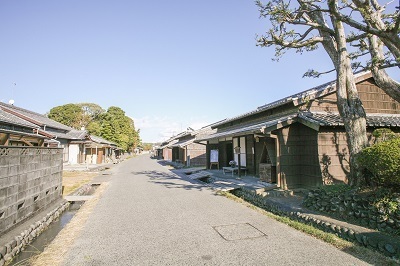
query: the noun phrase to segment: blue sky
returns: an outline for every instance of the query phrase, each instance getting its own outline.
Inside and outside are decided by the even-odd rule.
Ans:
[[[211,1],[157,0],[151,1],[117,0],[70,0],[66,1],[42,0],[31,1],[1,0],[0,5],[0,101],[7,102],[11,99],[15,99],[15,105],[40,113],[46,113],[53,107],[69,103],[93,102],[105,108],[112,106],[121,107],[135,122],[135,126],[141,130],[141,137],[144,142],[161,141],[190,127],[196,128],[249,111],[265,104],[334,79],[333,74],[318,79],[302,78],[303,73],[312,67],[324,71],[332,68],[329,58],[322,50],[304,54],[287,54],[279,63],[271,61],[275,49],[256,47],[256,34],[261,35],[268,27],[267,21],[259,18],[257,7],[252,0],[225,0]]]

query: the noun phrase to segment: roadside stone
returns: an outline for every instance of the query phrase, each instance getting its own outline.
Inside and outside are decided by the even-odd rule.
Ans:
[[[5,256],[7,252],[7,248],[5,246],[1,246],[3,247],[0,247],[0,258],[4,257]]]
[[[12,249],[10,243],[9,243],[5,245],[6,249],[6,254],[7,254],[11,253]]]
[[[363,242],[362,235],[357,233],[355,234],[355,238],[359,244],[363,244]]]
[[[17,246],[17,242],[15,239],[10,242],[11,249],[13,249]]]
[[[2,257],[0,260],[0,266],[4,266],[5,265],[5,261]]]
[[[376,249],[377,247],[378,249],[378,242],[375,238],[371,237],[369,237],[367,243],[368,241],[368,245]]]
[[[385,250],[385,242],[384,241],[380,241],[379,243],[378,241],[378,249],[382,252],[386,251]]]
[[[331,224],[329,228],[334,232],[336,232],[336,225],[332,224]]]
[[[355,232],[354,231],[350,229],[348,232],[348,237],[349,235],[350,239],[353,239],[354,241],[355,237]]]
[[[8,263],[12,260],[12,258],[11,254],[6,254],[4,257],[5,262]]]
[[[17,236],[16,238],[15,236],[15,240],[18,247],[19,246],[21,242],[21,237]]]
[[[384,246],[385,248],[385,250],[391,254],[395,254],[396,253],[396,249],[390,244],[388,243]]]
[[[363,245],[367,247],[368,245],[368,237],[364,235],[362,235],[362,237]]]

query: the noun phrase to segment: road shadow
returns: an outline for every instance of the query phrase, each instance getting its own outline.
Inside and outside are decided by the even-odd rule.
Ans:
[[[150,178],[149,182],[160,185],[164,186],[170,189],[175,189],[196,190],[201,191],[206,189],[210,189],[210,186],[207,184],[197,180],[193,180],[185,176],[179,175],[172,170],[171,172],[165,172],[153,170],[151,171],[146,171],[132,172],[132,174],[137,175],[145,175]],[[182,183],[183,180],[186,183]]]

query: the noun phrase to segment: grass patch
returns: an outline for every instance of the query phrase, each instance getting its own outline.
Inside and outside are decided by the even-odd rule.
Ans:
[[[270,218],[285,224],[297,230],[307,234],[323,241],[330,244],[343,251],[368,263],[375,265],[399,265],[399,261],[394,260],[383,255],[375,251],[353,243],[340,238],[334,234],[325,232],[321,230],[310,225],[305,224],[298,221],[293,220],[288,217],[282,216],[277,215],[260,208],[228,192],[218,191],[217,194],[224,196],[228,198],[244,205]]]
[[[70,171],[63,171],[63,175],[62,186],[64,187],[63,194],[64,196],[70,194],[83,185],[89,183],[94,177],[98,175],[98,173],[96,172],[90,172]]]

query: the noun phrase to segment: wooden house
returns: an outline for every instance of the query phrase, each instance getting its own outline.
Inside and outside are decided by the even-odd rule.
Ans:
[[[86,163],[97,164],[107,163],[115,160],[117,156],[119,156],[119,149],[116,144],[110,141],[104,139],[100,137],[92,135],[88,135],[88,139],[85,143],[85,147]]]
[[[69,144],[72,140],[79,140],[85,136],[88,133],[84,131],[79,131],[72,129],[72,128],[60,123],[53,120],[44,115],[25,109],[13,105],[2,103],[0,101],[0,108],[3,112],[18,118],[23,121],[28,122],[34,125],[33,133],[39,136],[45,137],[44,146],[51,147],[63,147],[63,163],[76,162],[75,158],[79,155],[75,153],[75,149],[70,149]]]
[[[196,138],[202,136],[211,130],[209,126],[198,130],[194,130],[190,128],[186,131],[181,133],[174,144],[171,144],[172,150],[172,161],[179,162],[187,166],[205,166],[207,162],[206,157],[206,146],[202,144],[195,142]]]
[[[196,141],[206,143],[207,147],[207,162],[210,167],[210,157],[216,157],[221,167],[228,167],[230,161],[235,161],[241,168],[245,168],[248,174],[259,176],[262,181],[273,183],[284,189],[289,189],[303,187],[311,187],[324,184],[347,182],[347,175],[349,171],[347,139],[343,123],[337,109],[336,86],[334,81],[262,106],[250,112],[216,123],[212,127],[217,132]],[[400,105],[377,86],[371,74],[363,72],[356,75],[356,84],[367,115],[367,130],[369,134],[375,129],[385,127],[399,132],[400,122]]]
[[[63,147],[63,162],[70,164],[79,164],[83,163],[98,164],[109,162],[113,160],[119,153],[119,149],[116,144],[99,137],[91,135],[85,130],[77,130],[55,121],[43,115],[12,105],[0,102],[0,145],[27,146]]]
[[[155,149],[155,156],[162,159],[183,164],[186,166],[205,166],[207,162],[206,157],[206,145],[194,141],[198,138],[201,138],[213,131],[209,125],[198,130],[194,130],[190,128],[176,135],[165,141],[159,146]]]
[[[48,138],[44,136],[35,133],[40,127],[30,122],[20,118],[5,111],[0,107],[0,145],[5,146],[37,146],[41,147],[45,146],[45,140],[48,140]]]

